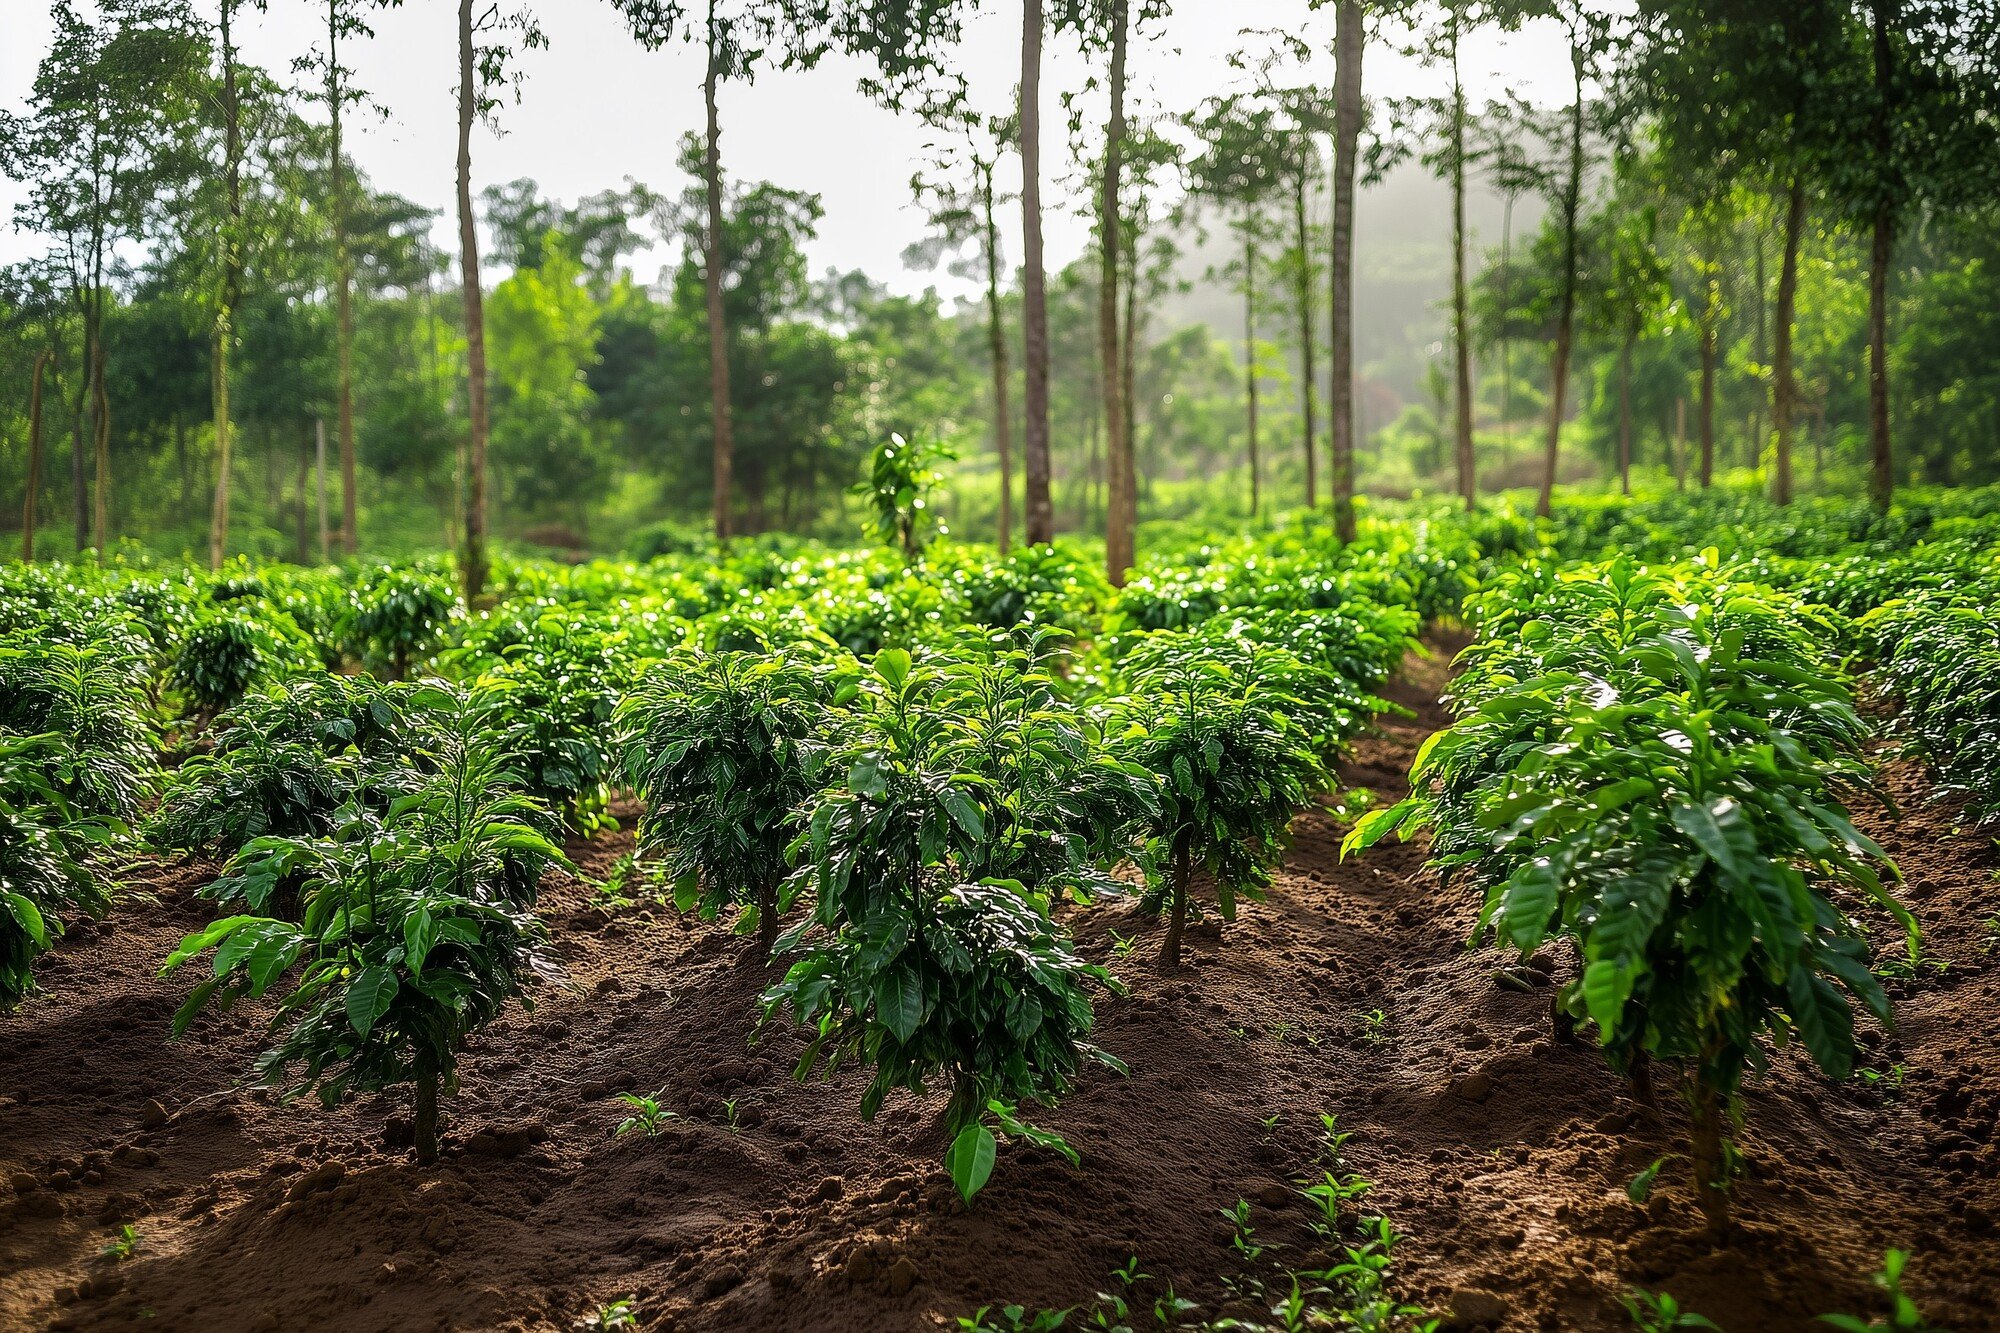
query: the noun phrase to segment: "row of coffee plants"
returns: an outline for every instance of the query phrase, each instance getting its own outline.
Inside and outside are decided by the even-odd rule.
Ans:
[[[1869,902],[1899,922],[1914,957],[1916,925],[1884,885],[1895,873],[1883,852],[1851,824],[1843,801],[1869,792],[1865,729],[1830,647],[1837,639],[1826,613],[1740,576],[1710,552],[1697,562],[1646,568],[1627,560],[1569,568],[1534,562],[1497,579],[1467,606],[1479,632],[1453,693],[1458,722],[1432,738],[1413,765],[1411,798],[1361,819],[1346,841],[1347,851],[1428,825],[1434,866],[1463,876],[1485,899],[1478,930],[1525,956],[1555,939],[1574,942],[1582,969],[1557,995],[1568,1017],[1592,1024],[1609,1059],[1650,1101],[1655,1061],[1667,1067],[1691,1114],[1691,1171],[1698,1203],[1712,1228],[1725,1227],[1733,1154],[1726,1135],[1744,1077],[1763,1063],[1765,1043],[1797,1040],[1828,1075],[1845,1078],[1854,1069],[1854,1004],[1887,1021],[1889,1007],[1852,905]]]

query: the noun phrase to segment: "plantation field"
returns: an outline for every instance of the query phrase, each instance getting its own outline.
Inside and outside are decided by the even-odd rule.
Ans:
[[[1310,518],[1242,538],[1163,529],[1122,591],[1084,550],[874,552],[747,544],[627,565],[499,564],[492,606],[462,607],[445,567],[10,568],[0,581],[0,1170],[0,1326],[83,1328],[1259,1329],[1671,1327],[1661,1295],[1733,1332],[1889,1318],[1883,1264],[1932,1327],[2000,1329],[1999,891],[1988,812],[2000,804],[1999,493],[1918,493],[1888,514],[1830,499],[1779,510],[1740,495],[1571,501],[1540,525],[1505,511],[1378,513],[1346,547]]]

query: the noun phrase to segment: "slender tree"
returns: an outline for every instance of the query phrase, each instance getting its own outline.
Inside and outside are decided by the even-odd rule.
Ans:
[[[1130,16],[1128,0],[1107,0],[1106,22],[1110,49],[1109,90],[1110,106],[1100,184],[1099,216],[1100,270],[1098,289],[1098,334],[1101,360],[1105,368],[1101,381],[1105,420],[1108,489],[1106,520],[1107,578],[1120,587],[1135,557],[1136,471],[1124,355],[1121,351],[1120,296],[1123,273],[1119,252],[1124,226],[1119,197],[1126,130],[1126,66]]]
[[[929,169],[912,176],[911,191],[927,211],[931,235],[905,250],[905,262],[916,268],[933,268],[946,252],[974,246],[974,259],[951,269],[958,276],[979,278],[983,285],[990,362],[994,436],[999,474],[998,546],[1003,555],[1009,552],[1013,527],[1013,493],[1008,354],[1002,288],[1004,262],[997,215],[998,206],[1006,200],[994,184],[998,160],[1016,135],[1010,120],[979,116],[960,107],[946,107],[931,113],[949,137],[944,143],[932,145]]]
[[[54,238],[57,271],[81,326],[82,349],[72,412],[71,490],[76,548],[107,542],[110,519],[110,404],[106,384],[106,323],[115,248],[142,232],[150,209],[192,167],[184,143],[186,127],[195,123],[194,100],[203,76],[203,43],[182,0],[101,0],[92,19],[80,14],[72,0],[55,0],[51,48],[39,65],[25,116],[0,113],[0,170],[29,186],[15,213],[18,228]],[[94,486],[85,453],[94,454]]]
[[[1188,166],[1193,203],[1210,202],[1228,213],[1240,247],[1239,257],[1222,271],[1236,274],[1244,301],[1243,366],[1246,454],[1250,480],[1250,507],[1253,517],[1261,513],[1260,404],[1260,314],[1258,275],[1263,262],[1262,247],[1269,226],[1265,211],[1281,187],[1276,112],[1265,100],[1242,93],[1214,98],[1184,119],[1188,131],[1201,147]]]
[[[225,554],[229,524],[230,486],[233,463],[233,431],[231,413],[231,355],[236,335],[237,312],[241,297],[245,237],[242,192],[242,138],[238,75],[231,22],[240,0],[218,0],[218,20],[221,102],[225,151],[224,168],[225,210],[218,247],[218,289],[213,330],[213,416],[216,445],[216,477],[209,543],[209,568],[220,569]]]
[[[488,574],[487,529],[489,415],[484,300],[471,180],[471,136],[475,119],[491,118],[498,109],[498,89],[515,81],[508,62],[516,50],[545,46],[546,39],[527,11],[505,11],[494,5],[476,11],[474,0],[459,0],[458,19],[459,60],[457,190],[461,274],[465,315],[468,423],[461,574],[465,599],[470,605],[483,595]]]
[[[347,108],[366,103],[368,95],[352,85],[353,71],[341,63],[341,44],[374,36],[364,16],[366,9],[398,5],[401,0],[325,0],[325,47],[297,60],[296,69],[319,76],[319,96],[328,111],[328,217],[333,237],[336,336],[335,430],[342,495],[341,549],[350,557],[358,553],[358,488],[353,393],[353,273],[350,231],[350,182],[344,144]]]
[[[1572,78],[1572,98],[1567,117],[1566,167],[1558,174],[1560,184],[1553,200],[1561,244],[1555,336],[1551,357],[1550,396],[1543,474],[1537,502],[1537,515],[1550,517],[1559,460],[1560,430],[1568,407],[1567,396],[1576,325],[1579,271],[1579,227],[1585,183],[1586,127],[1585,81],[1596,50],[1595,17],[1582,8],[1579,0],[1561,0],[1559,16],[1566,30]]]
[[[1335,115],[1330,264],[1331,458],[1329,485],[1337,535],[1343,542],[1355,537],[1354,488],[1355,428],[1353,374],[1354,351],[1353,304],[1354,209],[1360,135],[1363,121],[1362,76],[1364,17],[1359,0],[1336,0],[1336,34]]]
[[[1049,543],[1054,536],[1051,485],[1049,374],[1049,326],[1045,273],[1040,171],[1040,72],[1044,31],[1043,0],[1023,0],[1022,63],[1017,124],[1020,137],[1024,250],[1022,279],[1024,386],[1025,537],[1030,545]]]

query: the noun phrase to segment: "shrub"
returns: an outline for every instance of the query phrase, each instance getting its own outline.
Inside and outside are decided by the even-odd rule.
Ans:
[[[854,723],[827,771],[845,776],[809,801],[797,850],[805,856],[799,879],[814,895],[814,917],[788,937],[813,946],[765,996],[766,1020],[785,1007],[817,1033],[797,1066],[799,1076],[859,1058],[875,1068],[860,1109],[871,1120],[891,1089],[920,1090],[937,1075],[952,1083],[945,1124],[954,1135],[977,1125],[992,1101],[1049,1100],[1066,1090],[1082,1060],[1104,1056],[1080,1042],[1090,1025],[1089,983],[1111,984],[1107,973],[1076,958],[1046,915],[1047,900],[1031,886],[1009,881],[967,882],[967,868],[978,863],[993,823],[989,801],[1000,785],[961,768],[962,745],[945,670],[892,649],[881,654],[861,684]]]
[[[681,653],[652,668],[639,688],[620,705],[618,717],[626,775],[648,806],[639,830],[644,847],[663,855],[679,907],[713,919],[725,906],[739,906],[768,958],[780,916],[788,906],[786,850],[795,837],[794,812],[818,788],[821,763],[833,737],[832,707],[841,695],[826,673],[786,654],[767,656]]]
[[[560,979],[543,948],[545,930],[520,892],[522,871],[567,863],[537,824],[535,803],[511,790],[517,782],[484,733],[480,702],[464,694],[431,688],[414,699],[440,723],[431,754],[434,772],[382,818],[351,803],[328,837],[255,839],[238,857],[246,880],[269,885],[296,875],[303,884],[300,923],[250,915],[228,916],[182,942],[162,969],[170,972],[213,950],[213,975],[198,985],[174,1018],[176,1036],[203,1010],[261,997],[287,982],[270,1022],[273,1043],[257,1063],[260,1079],[291,1097],[315,1090],[329,1107],[350,1094],[415,1083],[415,1148],[422,1164],[436,1159],[438,1097],[455,1089],[458,1056],[467,1038],[523,993],[529,978]]]
[[[1119,757],[1152,773],[1159,782],[1158,812],[1147,822],[1140,860],[1150,882],[1163,894],[1170,920],[1160,953],[1163,967],[1178,968],[1195,865],[1209,872],[1222,918],[1233,920],[1239,896],[1260,897],[1287,843],[1290,819],[1325,777],[1311,733],[1291,720],[1314,706],[1291,689],[1316,687],[1326,679],[1280,648],[1248,648],[1226,655],[1203,637],[1170,633],[1153,636],[1133,650],[1122,667],[1132,692],[1120,707],[1112,748]]]
[[[447,574],[419,568],[383,568],[357,591],[347,634],[368,664],[393,680],[405,679],[412,664],[434,650],[459,608],[456,589]]]
[[[1676,1068],[1694,1121],[1692,1159],[1697,1197],[1712,1228],[1727,1224],[1724,1119],[1764,1039],[1799,1040],[1826,1073],[1845,1078],[1856,1059],[1850,998],[1886,1022],[1889,1010],[1863,932],[1841,904],[1848,892],[1873,900],[1903,923],[1914,958],[1916,925],[1883,887],[1887,857],[1850,823],[1839,797],[1869,780],[1860,754],[1866,731],[1835,671],[1817,654],[1804,611],[1772,593],[1758,597],[1702,565],[1652,572],[1622,561],[1533,585],[1541,596],[1488,619],[1464,681],[1458,723],[1429,742],[1412,769],[1413,796],[1356,824],[1344,847],[1364,849],[1392,829],[1431,825],[1433,865],[1465,869],[1485,900],[1479,929],[1526,956],[1555,936],[1576,939],[1583,973],[1558,994],[1563,1008],[1592,1023],[1616,1067],[1640,1077],[1652,1058]]]
[[[75,809],[50,772],[62,764],[61,737],[0,737],[0,1012],[10,1011],[34,989],[32,966],[38,957],[52,948],[74,915],[99,916],[108,904],[108,890],[90,865],[91,852],[121,831],[115,820]]]

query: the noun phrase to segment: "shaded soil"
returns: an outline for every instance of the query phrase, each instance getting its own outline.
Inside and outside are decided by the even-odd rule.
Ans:
[[[1100,1042],[1132,1066],[1129,1078],[1094,1072],[1064,1105],[1036,1118],[1082,1152],[1082,1171],[1040,1151],[1009,1146],[975,1210],[960,1208],[939,1166],[941,1100],[893,1100],[873,1126],[857,1119],[858,1073],[801,1086],[789,1077],[803,1039],[779,1027],[746,1047],[767,973],[727,929],[645,906],[606,916],[579,883],[552,882],[545,900],[576,990],[546,993],[481,1037],[446,1108],[446,1158],[421,1171],[401,1146],[407,1103],[373,1096],[332,1112],[234,1087],[258,1049],[263,1013],[204,1017],[184,1041],[167,1041],[166,1022],[193,979],[153,975],[180,935],[204,922],[206,867],[141,867],[111,921],[75,935],[41,973],[46,992],[0,1028],[0,1328],[562,1330],[602,1302],[630,1296],[650,1326],[682,1331],[945,1329],[981,1303],[1086,1304],[1125,1259],[1213,1311],[1237,1266],[1219,1210],[1247,1197],[1258,1236],[1296,1264],[1312,1259],[1306,1211],[1287,1184],[1314,1165],[1323,1110],[1354,1134],[1345,1154],[1402,1233],[1396,1268],[1404,1295],[1509,1329],[1626,1329],[1618,1298],[1633,1284],[1671,1292],[1733,1333],[1808,1329],[1824,1311],[1881,1312],[1868,1278],[1889,1245],[1915,1250],[1910,1287],[1934,1320],[1967,1333],[2000,1328],[2000,1053],[1993,844],[1899,759],[1886,772],[1903,810],[1866,821],[1903,865],[1935,966],[1897,983],[1898,1033],[1865,1035],[1878,1078],[1835,1087],[1784,1050],[1748,1096],[1738,1234],[1720,1250],[1699,1239],[1686,1186],[1671,1165],[1649,1205],[1628,1202],[1625,1182],[1678,1141],[1678,1115],[1643,1116],[1593,1050],[1551,1040],[1548,978],[1566,959],[1499,976],[1511,959],[1465,946],[1478,905],[1421,870],[1422,846],[1387,845],[1343,866],[1333,818],[1308,813],[1274,892],[1224,929],[1197,928],[1179,975],[1154,970],[1158,926],[1127,902],[1077,912],[1078,939],[1131,985],[1131,998],[1100,1005]],[[1393,694],[1413,712],[1358,746],[1342,778],[1396,797],[1416,744],[1442,722],[1443,655],[1411,662]],[[622,1090],[656,1090],[678,1113],[658,1137],[614,1136]],[[572,850],[599,877],[632,845],[616,832]],[[122,1263],[98,1255],[128,1221],[142,1244]]]

